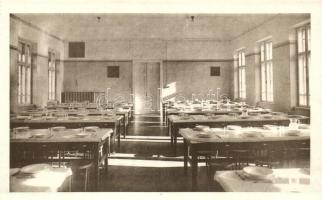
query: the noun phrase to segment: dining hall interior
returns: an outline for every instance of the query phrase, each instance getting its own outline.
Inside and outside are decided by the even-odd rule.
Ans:
[[[91,13],[10,13],[10,51],[10,192],[232,192],[310,192],[310,166],[311,148],[310,144],[311,102],[310,72],[311,64],[311,15],[303,13],[295,14],[223,14]]]

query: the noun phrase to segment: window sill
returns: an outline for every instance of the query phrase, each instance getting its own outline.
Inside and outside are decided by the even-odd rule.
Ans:
[[[275,103],[272,101],[259,101],[260,105],[261,104],[271,105]]]
[[[295,106],[294,109],[306,110],[309,111],[310,109],[310,107],[300,106]]]

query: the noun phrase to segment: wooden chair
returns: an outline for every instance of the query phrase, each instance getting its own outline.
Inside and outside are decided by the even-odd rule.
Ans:
[[[76,182],[81,182],[82,184],[81,183],[84,192],[87,192],[90,188],[91,190],[90,185],[91,179],[93,172],[93,166],[94,166],[93,162],[84,161],[80,160],[70,161],[71,168],[73,172],[72,187],[73,188],[74,186],[74,190],[77,189]]]

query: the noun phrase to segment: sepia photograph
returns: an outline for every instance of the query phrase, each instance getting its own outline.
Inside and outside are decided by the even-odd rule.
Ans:
[[[6,72],[8,83],[7,128],[2,134],[7,136],[7,150],[8,192],[155,192],[159,193],[184,192],[230,193],[235,192],[266,192],[307,193],[316,192],[313,185],[321,171],[311,164],[321,163],[314,154],[322,150],[313,139],[316,133],[314,124],[319,123],[319,116],[314,114],[322,103],[315,94],[318,81],[314,80],[314,61],[321,53],[310,47],[316,44],[313,31],[321,28],[313,25],[314,14],[307,9],[302,12],[202,12],[117,12],[75,11],[29,12],[27,8],[7,11],[8,44],[2,45],[7,48],[8,64]]]

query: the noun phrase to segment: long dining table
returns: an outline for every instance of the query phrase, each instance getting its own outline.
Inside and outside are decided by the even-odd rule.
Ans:
[[[244,127],[251,126],[255,126],[259,127],[266,124],[279,125],[289,125],[290,120],[291,116],[286,115],[282,113],[276,113],[276,115],[268,114],[263,114],[252,116],[251,115],[245,116],[240,115],[236,114],[235,116],[231,115],[217,115],[213,116],[199,115],[195,115],[181,116],[173,115],[169,116],[168,132],[171,138],[171,144],[174,145],[174,149],[176,150],[177,139],[178,135],[178,130],[181,128],[192,128],[198,125],[205,125],[216,128],[220,128],[224,127],[228,125],[238,125]],[[303,116],[298,116],[302,123],[307,123],[310,118]]]
[[[114,112],[113,110],[108,111],[110,110],[101,111],[96,109],[85,109],[81,110],[73,109],[60,110],[57,108],[55,109],[53,108],[49,110],[33,110],[23,111],[15,114],[17,117],[17,115],[24,116],[43,116],[61,114],[59,115],[74,116],[100,116],[105,115],[109,113]],[[123,129],[122,133],[124,138],[126,138],[127,132],[131,117],[131,108],[118,108],[115,112],[116,115],[124,116],[121,120],[122,128]]]
[[[169,120],[168,117],[172,115],[220,115],[237,114],[239,115],[243,113],[242,108],[230,109],[225,108],[211,109],[187,109],[181,110],[176,108],[166,109],[165,114],[166,123],[167,125],[169,124]],[[252,109],[248,109],[248,113],[266,114],[270,112],[270,110],[268,109],[258,108],[254,108]]]
[[[204,155],[205,151],[213,154],[213,155],[229,146],[229,150],[234,150],[234,148],[241,149],[254,149],[254,146],[260,146],[269,149],[273,149],[282,148],[283,151],[287,151],[288,148],[292,149],[299,148],[310,148],[310,130],[301,130],[299,135],[290,135],[287,127],[283,127],[278,131],[272,129],[256,128],[255,129],[245,128],[238,130],[229,130],[217,128],[211,129],[206,133],[207,137],[206,138],[202,131],[189,128],[184,128],[179,130],[180,135],[183,137],[184,143],[183,147],[184,149],[184,172],[187,176],[188,162],[191,164],[191,176],[192,190],[197,190],[198,164],[199,160],[198,157]],[[250,134],[252,135],[244,134],[248,132],[256,133],[256,135]]]
[[[18,127],[28,127],[32,129],[38,129],[49,128],[57,126],[63,126],[67,128],[80,128],[88,126],[97,126],[101,128],[110,128],[114,130],[111,137],[111,148],[113,152],[116,150],[116,139],[118,148],[120,148],[121,123],[123,119],[123,116],[115,115],[117,116],[95,116],[73,117],[74,116],[68,117],[30,117],[32,116],[21,118],[17,117],[13,117],[10,121],[10,128],[12,129]]]
[[[48,134],[43,134],[39,135],[39,130],[35,129],[31,129],[21,133],[10,132],[10,162],[11,167],[20,167],[28,164],[49,162],[53,163],[69,162],[75,160],[75,156],[69,156],[65,155],[65,152],[73,151],[82,152],[90,152],[90,156],[81,156],[79,159],[93,162],[94,168],[94,188],[98,189],[99,181],[99,165],[104,162],[105,172],[107,175],[108,167],[108,156],[110,152],[109,143],[110,137],[113,133],[113,129],[100,129],[94,132],[91,132],[87,134],[75,132],[69,129],[54,132],[50,131],[46,132]]]

